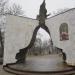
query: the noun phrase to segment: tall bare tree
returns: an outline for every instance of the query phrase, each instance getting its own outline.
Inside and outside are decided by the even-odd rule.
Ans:
[[[18,5],[14,3],[12,6],[7,9],[7,14],[19,15],[17,16],[21,15],[19,16],[24,16],[24,13],[20,5]]]
[[[56,15],[64,12],[70,9],[71,8],[65,8],[61,9],[59,9],[55,12],[54,10],[53,15]]]
[[[9,0],[0,0],[0,15],[3,15],[5,12],[6,5],[8,1]]]
[[[4,39],[3,35],[4,37],[2,30],[5,23],[5,15],[4,17],[6,5],[8,1],[9,0],[0,0],[0,63],[2,63],[2,59],[4,50]]]
[[[21,6],[14,4],[10,7],[6,7],[8,6],[8,1],[10,0],[0,0],[0,59],[3,57],[4,47],[4,30],[6,21],[5,16],[5,14],[10,14],[17,15],[20,16],[18,15],[23,15],[23,12]],[[2,60],[0,60],[0,64],[1,62],[2,64]]]

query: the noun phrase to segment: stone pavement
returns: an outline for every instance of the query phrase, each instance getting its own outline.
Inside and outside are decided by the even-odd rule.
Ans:
[[[0,65],[0,75],[15,75],[4,71],[2,65]]]

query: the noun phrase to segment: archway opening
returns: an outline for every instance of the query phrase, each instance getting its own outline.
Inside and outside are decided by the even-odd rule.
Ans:
[[[34,44],[33,45],[30,49],[28,49],[27,55],[44,55],[52,53],[50,51],[50,36],[44,29],[40,27],[37,32]]]
[[[37,32],[36,36],[35,41],[32,47],[28,49],[28,51],[26,55],[29,56],[37,56],[44,55],[57,54],[62,53],[62,49],[58,48],[54,46],[53,47],[51,42],[52,40],[50,34],[44,29],[40,27]]]
[[[66,23],[62,23],[60,26],[59,30],[60,32],[60,41],[62,41],[69,40],[68,29],[68,24]]]

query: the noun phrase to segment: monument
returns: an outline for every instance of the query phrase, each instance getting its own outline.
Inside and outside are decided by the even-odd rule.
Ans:
[[[65,31],[64,30],[63,28],[61,32],[60,32],[60,36],[59,34],[59,29],[61,30],[60,24],[63,22],[65,22],[65,20],[69,23],[70,21],[68,20],[72,19],[69,17],[74,15],[69,14],[72,12],[72,10],[69,10],[69,11],[57,16],[52,17],[49,19],[47,19],[47,11],[45,5],[45,0],[44,0],[40,7],[39,14],[37,17],[37,20],[32,19],[18,16],[11,15],[7,15],[6,18],[7,19],[6,26],[7,24],[6,29],[5,38],[4,55],[4,63],[3,61],[4,69],[7,71],[11,71],[12,73],[24,75],[25,74],[43,74],[41,75],[55,73],[59,74],[59,75],[63,73],[63,74],[67,74],[74,73],[74,70],[75,68],[73,67],[68,66],[67,64],[70,63],[70,65],[74,66],[75,61],[73,61],[74,58],[72,58],[72,62],[70,60],[70,55],[73,57],[74,55],[74,54],[72,55],[69,53],[71,52],[66,51],[68,46],[70,46],[71,48],[70,42],[71,42],[70,38],[72,37],[68,37],[68,31],[69,33],[68,29],[66,27],[67,31],[64,32],[67,33],[67,34],[61,33]],[[33,45],[34,43],[36,38],[37,32],[38,31],[40,27],[44,29],[44,30],[50,35],[51,39],[52,50],[54,45],[59,48],[62,49],[62,53],[64,51],[66,54],[67,58],[65,62],[68,63],[64,65],[63,60],[61,54],[55,55],[56,59],[54,58],[55,59],[50,59],[50,56],[42,57],[38,58],[38,57],[33,58],[31,57],[27,59],[26,53],[27,55],[28,49],[30,49]],[[68,27],[66,23],[63,23],[61,26],[64,24]],[[59,41],[59,35],[61,38]],[[74,14],[75,10],[73,10],[73,12]],[[57,58],[60,57],[60,60]],[[69,16],[67,15],[68,13],[69,15]],[[54,28],[56,27],[56,29]],[[56,26],[55,25],[56,23]]]
[[[47,17],[47,13],[46,15],[47,11],[45,7],[45,0],[44,0],[41,6],[40,7],[39,15],[38,16],[39,24],[35,29],[33,33],[32,39],[28,47],[21,49],[19,53],[16,55],[17,63],[25,63],[25,60],[26,56],[24,55],[26,55],[29,48],[31,48],[35,41],[36,36],[37,32],[40,27],[44,29],[50,34],[48,27],[45,25],[45,20]]]

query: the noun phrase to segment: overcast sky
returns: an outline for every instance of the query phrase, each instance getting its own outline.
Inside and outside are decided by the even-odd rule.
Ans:
[[[9,0],[10,2],[9,1],[10,4],[16,2],[14,3],[20,4],[25,12],[25,15],[28,17],[32,18],[36,18],[37,13],[38,14],[40,6],[43,1],[44,0]],[[46,0],[46,7],[48,11],[48,13],[50,13],[59,9],[68,8],[74,8],[75,6],[75,0]]]
[[[38,31],[37,36],[37,38],[39,38],[43,41],[48,41],[50,39],[50,35],[43,29],[41,27]]]

